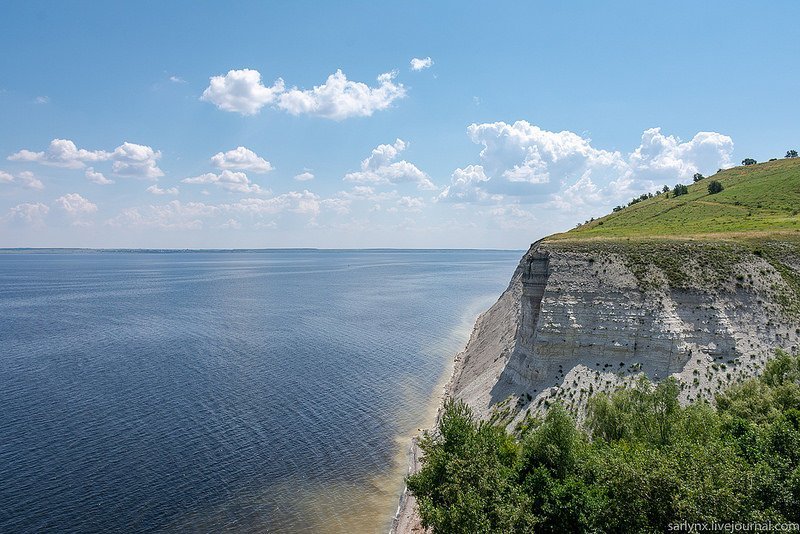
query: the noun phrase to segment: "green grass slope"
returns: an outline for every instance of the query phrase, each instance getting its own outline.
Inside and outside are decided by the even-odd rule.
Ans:
[[[755,239],[774,237],[800,239],[800,157],[728,169],[689,186],[689,193],[677,197],[662,195],[643,201],[564,233],[551,236],[547,240],[568,240],[664,238],[714,238],[739,237]],[[713,195],[708,193],[708,184],[712,179],[723,183],[724,191]]]

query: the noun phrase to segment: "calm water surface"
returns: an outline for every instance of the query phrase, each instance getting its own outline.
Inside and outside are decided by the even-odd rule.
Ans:
[[[464,346],[474,317],[499,297],[519,260],[520,252],[456,251],[293,251],[159,253],[81,252],[0,254],[0,532],[76,531],[85,532],[173,531],[292,532],[372,532],[386,529],[402,487],[403,455],[409,434],[429,422],[431,402],[455,352]]]

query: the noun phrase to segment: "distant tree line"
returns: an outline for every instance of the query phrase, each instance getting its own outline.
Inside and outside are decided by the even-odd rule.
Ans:
[[[527,417],[514,433],[477,419],[464,403],[447,401],[436,432],[424,434],[419,443],[424,454],[422,470],[407,479],[408,488],[416,497],[423,526],[436,533],[497,532],[665,532],[674,523],[755,522],[800,523],[800,358],[779,352],[761,376],[730,387],[716,398],[716,408],[703,400],[682,407],[678,400],[681,385],[672,377],[654,387],[644,378],[633,387],[619,389],[610,394],[596,394],[590,399],[586,425],[578,426],[570,414],[558,404],[552,405],[543,420]]]

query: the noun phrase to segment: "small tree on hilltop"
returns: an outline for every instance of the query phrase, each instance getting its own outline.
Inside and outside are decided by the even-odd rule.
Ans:
[[[708,190],[709,194],[715,194],[721,192],[724,188],[722,184],[718,181],[716,180],[712,180],[708,185]]]
[[[695,183],[700,181],[705,178],[701,173],[695,173],[693,176],[693,180]]]
[[[747,158],[742,161],[742,165],[743,165],[747,166],[756,164],[758,162],[754,159],[750,158]]]
[[[798,156],[798,152],[795,150],[788,150],[785,157],[788,158],[797,158]]]
[[[662,189],[662,192],[666,193],[670,191],[670,190],[669,186],[665,185],[664,185]]]

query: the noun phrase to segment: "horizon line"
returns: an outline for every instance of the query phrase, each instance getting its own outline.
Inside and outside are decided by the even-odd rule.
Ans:
[[[488,248],[440,247],[423,248],[415,247],[368,247],[354,248],[290,247],[240,248],[183,248],[161,247],[0,247],[0,252],[27,251],[39,252],[54,251],[74,251],[109,252],[248,252],[271,251],[482,251],[515,252],[527,250],[522,248]]]

